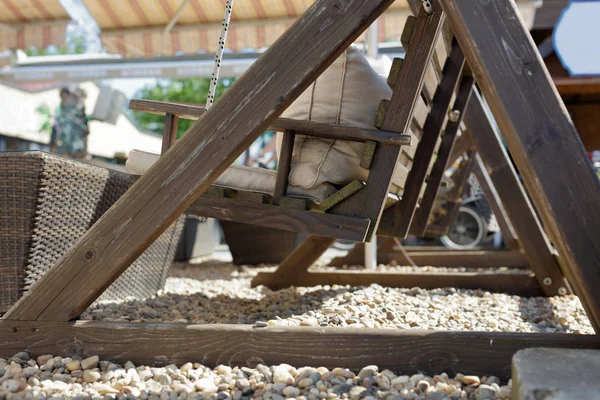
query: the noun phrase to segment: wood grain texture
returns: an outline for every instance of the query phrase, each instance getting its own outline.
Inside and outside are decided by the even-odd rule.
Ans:
[[[464,57],[459,45],[455,44],[450,56],[445,64],[441,83],[435,94],[432,107],[423,130],[423,136],[416,151],[413,166],[408,176],[402,200],[393,208],[394,222],[392,230],[394,236],[403,238],[408,234],[426,176],[440,135],[457,85],[461,75],[464,64]]]
[[[316,233],[324,236],[341,238],[354,241],[363,241],[369,225],[369,220],[348,217],[313,211],[305,211],[304,207],[297,209],[285,207],[279,207],[275,209],[273,205],[252,203],[233,199],[222,199],[200,198],[187,210],[188,214],[256,225],[304,233]]]
[[[274,289],[279,289],[294,286],[307,274],[307,270],[335,243],[336,239],[317,235],[309,235],[303,242],[290,253],[278,267],[276,271],[264,275],[258,274],[251,282],[252,287],[263,285]]]
[[[274,193],[274,204],[278,205],[281,198],[286,196],[288,185],[288,178],[291,168],[293,149],[294,148],[295,134],[293,131],[285,131],[282,138],[281,147],[279,151],[279,160],[277,166],[277,172]]]
[[[502,132],[507,144],[549,236],[558,251],[563,271],[579,297],[596,331],[600,330],[600,245],[600,181],[592,169],[584,148],[532,39],[518,14],[515,3],[507,0],[488,2],[465,2],[453,0],[444,0],[442,4],[449,17],[454,32],[461,45]]]
[[[47,272],[6,314],[3,318],[31,320],[69,320],[79,315],[182,213],[205,191],[208,187],[260,134],[391,4],[393,0],[348,0],[342,1],[318,0],[263,54],[171,149],[119,199],[56,265]]]
[[[434,15],[428,16],[422,9],[413,31],[414,38],[418,38],[418,45],[413,39],[413,47],[408,51],[397,80],[399,90],[394,90],[383,122],[382,129],[397,132],[407,132],[413,118],[413,114],[423,86],[425,69],[432,56],[435,41],[440,33],[440,27],[444,20],[444,15],[438,3],[434,2]],[[376,150],[375,156],[365,188],[341,204],[332,209],[333,213],[350,216],[358,216],[369,219],[371,223],[371,227],[366,239],[370,240],[377,227],[387,199],[394,170],[399,166],[398,162],[401,150],[398,146],[380,144]]]
[[[275,365],[287,363],[299,368],[304,366],[345,367],[357,372],[367,365],[378,365],[380,370],[389,369],[398,374],[424,373],[432,376],[444,372],[453,375],[457,373],[496,376],[504,380],[510,379],[512,355],[520,349],[538,347],[599,349],[600,340],[597,336],[567,334],[475,332],[448,332],[412,330],[290,327],[274,328],[254,328],[248,325],[201,325],[130,323],[83,321],[73,323],[57,322],[26,322],[2,320],[0,324],[0,357],[8,357],[27,349],[34,357],[46,354],[87,357],[94,355],[120,363],[131,361],[138,365],[164,366],[173,363],[179,365],[189,362],[198,362],[212,368],[220,364],[254,367],[258,364]]]
[[[464,121],[470,133],[492,183],[496,189],[501,202],[505,209],[532,269],[547,295],[557,295],[562,288],[568,292],[569,288],[558,263],[552,252],[548,240],[524,189],[521,184],[508,155],[501,141],[499,133],[494,128],[483,107],[482,99],[479,93],[474,93],[468,106]],[[550,278],[552,282],[549,286],[543,284],[545,278]]]
[[[478,289],[486,291],[509,294],[527,297],[542,296],[543,292],[532,274],[522,271],[512,273],[506,272],[452,273],[376,273],[352,270],[331,272],[311,272],[300,274],[289,280],[285,280],[283,284],[274,280],[273,273],[261,272],[253,279],[252,284],[266,286],[274,290],[282,289],[290,286],[303,287],[311,287],[321,285],[335,285],[368,286],[372,284],[376,284],[387,287],[404,288],[410,288],[417,287],[427,289],[445,288],[450,287],[460,289]]]
[[[287,118],[277,118],[269,124],[269,129],[281,132],[288,130],[315,137],[353,141],[365,142],[369,140],[388,144],[405,145],[411,145],[411,139],[402,133],[372,129],[359,128],[346,125],[340,125],[298,120]],[[159,115],[165,115],[170,113],[186,119],[197,120],[207,111],[203,106],[180,103],[137,99],[132,99],[129,104],[129,108],[136,111],[151,113]]]
[[[472,77],[465,76],[461,81],[456,99],[452,107],[452,111],[458,112],[458,118],[448,122],[444,131],[441,144],[438,151],[433,167],[427,179],[427,183],[425,191],[418,210],[416,210],[415,216],[410,229],[418,236],[422,237],[424,234],[445,172],[448,167],[448,163],[453,145],[461,124],[463,115],[467,104],[471,96],[474,80]]]
[[[462,267],[491,268],[499,267],[528,268],[528,261],[520,251],[506,250],[450,250],[444,247],[440,248],[425,248],[413,249],[409,247],[405,247],[406,252],[417,266],[452,267]],[[394,250],[392,245],[386,248],[387,238],[382,238],[381,243],[378,247],[377,260],[379,264],[389,264],[394,263],[405,266],[411,264],[399,250]],[[335,258],[328,264],[333,266],[356,265],[364,265],[364,247],[363,243],[357,243],[353,249],[345,256]]]
[[[161,150],[161,154],[164,154],[171,146],[175,144],[176,140],[177,133],[178,127],[178,121],[179,117],[175,115],[171,114],[166,114],[164,120],[164,128],[162,142]]]
[[[330,196],[324,200],[319,204],[319,208],[324,212],[335,206],[351,196],[356,193],[364,187],[364,183],[358,179],[351,182],[335,193]]]

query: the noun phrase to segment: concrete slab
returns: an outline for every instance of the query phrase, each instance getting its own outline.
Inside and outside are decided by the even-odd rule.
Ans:
[[[512,365],[512,374],[513,400],[549,400],[600,399],[600,350],[581,350],[561,349],[533,348],[519,351],[513,356]]]

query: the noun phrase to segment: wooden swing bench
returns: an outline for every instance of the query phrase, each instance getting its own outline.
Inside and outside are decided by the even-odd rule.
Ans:
[[[246,200],[239,193],[226,197],[200,197],[266,128],[283,122],[276,117],[391,4],[393,0],[319,0],[267,51],[175,145],[171,147],[83,237],[0,319],[0,356],[8,356],[25,349],[33,354],[94,355],[114,360],[160,365],[198,360],[211,367],[219,363],[235,365],[277,364],[339,366],[356,370],[369,364],[405,373],[463,372],[508,378],[512,354],[526,347],[600,348],[597,336],[549,334],[414,331],[363,329],[279,327],[255,328],[251,326],[126,323],[75,320],[181,213],[190,210],[225,220],[251,216],[253,221],[312,233],[276,272],[302,284],[308,275],[293,269],[294,264],[308,265],[334,241],[326,235],[361,241],[369,240],[374,234],[404,237],[409,231],[430,166],[449,110],[457,111],[447,125],[436,156],[443,154],[445,139],[466,118],[482,121],[479,100],[470,72],[476,77],[497,119],[545,227],[560,257],[561,267],[596,329],[600,328],[600,296],[594,295],[600,283],[599,184],[589,165],[579,162],[585,155],[579,138],[561,103],[512,1],[483,2],[431,1],[431,9],[422,8],[414,23],[405,62],[396,61],[392,77],[397,86],[383,116],[380,131],[345,130],[344,139],[351,137],[376,144],[365,187],[323,212],[283,206],[287,195],[285,174],[277,174],[273,200]],[[421,99],[428,109],[401,199],[385,211],[393,170],[401,160]],[[486,156],[490,137],[470,131],[492,179],[511,174],[495,157]],[[171,134],[178,117],[199,118],[201,110],[182,112],[181,105],[168,105],[166,127]],[[455,36],[447,61],[440,49],[439,38],[446,16]],[[295,131],[314,135],[319,126],[283,125],[288,150]],[[431,63],[445,63],[434,91],[428,89]],[[279,166],[281,170],[289,169],[289,149]],[[563,288],[562,274],[547,287]],[[470,68],[462,72],[466,57]],[[447,33],[442,44],[450,43]],[[521,243],[530,238],[519,236]]]
[[[447,229],[456,215],[463,188],[475,164],[475,152],[462,121],[474,87],[474,79],[465,68],[464,56],[443,18],[422,13],[419,17],[409,16],[400,39],[407,53],[405,59],[395,59],[387,81],[393,92],[392,100],[381,101],[372,129],[280,118],[270,124],[269,129],[284,132],[277,172],[269,176],[271,182],[260,193],[251,191],[252,181],[265,178],[271,171],[232,166],[228,169],[205,194],[186,211],[195,215],[305,233],[312,235],[283,262],[275,273],[260,273],[253,281],[253,285],[263,285],[276,289],[292,286],[309,286],[331,284],[366,285],[376,283],[394,287],[416,287],[433,288],[449,286],[511,293],[526,296],[566,294],[570,292],[553,257],[546,257],[546,265],[533,265],[538,278],[528,271],[441,273],[379,273],[356,271],[308,272],[308,268],[338,239],[367,242],[375,235],[404,238],[409,233],[421,236],[437,227],[428,225],[447,164],[465,153],[465,164],[456,183],[452,208],[444,221]],[[295,188],[288,183],[296,134],[327,139],[349,140],[366,143],[361,163],[370,172],[366,182],[356,180],[315,204],[312,200],[322,194]],[[516,244],[510,250],[479,253],[467,252],[449,252],[429,254],[421,261],[436,261],[435,266],[467,265],[517,267],[528,266],[528,260]],[[131,100],[130,110],[165,115],[163,153],[174,143],[179,118],[199,120],[206,110],[201,106],[144,100]],[[159,157],[147,155],[152,161],[138,161],[138,171],[143,174]],[[390,194],[392,174],[401,174],[403,181],[394,180],[401,190]],[[542,283],[549,276],[554,279],[551,285]],[[464,139],[454,146],[457,135]],[[127,163],[135,164],[135,153]],[[495,139],[495,133],[488,133],[488,137]],[[476,125],[490,123],[485,119]]]

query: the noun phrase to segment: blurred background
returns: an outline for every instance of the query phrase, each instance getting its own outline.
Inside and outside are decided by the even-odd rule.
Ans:
[[[132,112],[127,109],[128,100],[133,98],[205,104],[225,7],[223,0],[1,0],[0,15],[0,151],[42,150],[121,170],[131,149],[160,153],[163,127],[162,116]],[[600,166],[600,73],[576,74],[557,50],[556,31],[561,14],[569,5],[569,0],[525,0],[517,4],[586,147],[599,172]],[[294,21],[314,1],[308,0],[235,0],[217,94],[223,93]],[[404,53],[399,39],[406,19],[411,13],[408,0],[397,0],[356,43],[365,53],[375,69],[385,76],[394,57],[402,57]],[[449,247],[503,246],[491,213],[478,189],[476,180],[472,179],[466,198],[480,202],[462,217],[464,225],[477,230],[471,237],[433,239]],[[204,230],[203,236],[191,233],[181,253],[181,258],[208,251],[223,239],[213,220],[205,223],[189,222],[191,232]],[[247,165],[276,169],[273,132],[266,132],[235,162]],[[592,48],[600,48],[599,35],[583,38],[573,33],[573,43],[583,41]],[[179,125],[179,136],[188,129],[193,121],[182,120]],[[347,249],[351,244],[339,243],[338,249]],[[300,239],[293,237],[289,243],[296,243]],[[412,238],[420,244],[429,241]]]

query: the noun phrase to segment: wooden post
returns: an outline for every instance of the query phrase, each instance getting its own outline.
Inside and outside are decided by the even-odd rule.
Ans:
[[[279,160],[277,168],[276,182],[274,192],[274,204],[278,205],[281,198],[287,195],[286,194],[288,185],[288,178],[290,171],[293,151],[295,135],[294,131],[284,131]]]
[[[525,192],[502,144],[499,134],[494,128],[486,113],[480,93],[474,93],[468,106],[464,121],[469,131],[484,165],[513,226],[532,269],[544,291],[548,295],[567,294],[569,290],[557,261],[552,253],[550,245]]]
[[[162,142],[161,154],[164,154],[171,147],[175,144],[178,128],[178,123],[179,117],[170,113],[166,113],[164,120],[164,128]]]
[[[527,188],[552,241],[558,251],[563,270],[583,304],[597,332],[600,328],[600,241],[600,182],[593,170],[582,143],[531,37],[526,28],[513,1],[505,0],[468,2],[453,0],[443,0],[442,4],[448,15],[453,30],[461,45],[502,132]]]
[[[391,4],[393,0],[348,0],[342,1],[318,0],[297,20],[203,116],[168,152],[119,199],[56,265],[52,268],[4,315],[4,319],[35,320],[69,320],[77,317],[183,212],[207,189],[210,185],[283,111],[291,103]]]

